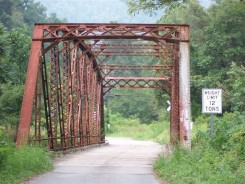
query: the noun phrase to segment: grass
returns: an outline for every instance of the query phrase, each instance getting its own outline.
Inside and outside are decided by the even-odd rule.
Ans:
[[[163,144],[165,144],[169,142],[169,123],[167,122],[153,122],[150,124],[141,124],[139,120],[137,119],[131,119],[123,118],[117,115],[110,115],[111,118],[110,122],[114,122],[110,125],[110,129],[107,128],[107,132],[106,135],[112,137],[127,137],[132,138],[138,140],[150,140]]]
[[[19,149],[14,149],[13,145],[1,145],[0,150],[0,163],[1,161],[0,170],[0,184],[16,184],[21,183],[26,179],[30,177],[38,175],[43,173],[52,169],[52,158],[51,153],[47,151],[43,148],[34,146],[26,146]]]
[[[231,163],[237,162],[236,158],[232,157],[232,155],[228,155],[224,156],[230,158],[225,158],[220,156],[218,152],[214,149],[210,148],[205,149],[195,149],[191,151],[186,150],[179,148],[176,149],[171,157],[162,157],[155,162],[154,168],[157,174],[162,178],[168,181],[172,184],[241,184],[245,183],[245,164],[236,164],[238,168],[233,168]]]

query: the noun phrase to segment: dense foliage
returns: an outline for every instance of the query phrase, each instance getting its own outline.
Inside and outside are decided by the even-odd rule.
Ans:
[[[146,0],[122,0],[127,3],[129,7],[128,11],[130,12],[128,13],[139,13],[140,11],[144,11],[151,14],[154,13],[155,10],[161,9],[165,9],[173,6],[178,5],[185,2],[185,0]]]
[[[112,90],[112,93],[107,96],[109,96],[108,103],[108,108],[110,112],[116,114],[116,113],[120,113],[124,118],[139,119],[141,123],[145,123],[148,124],[154,121],[166,120],[168,116],[166,112],[161,108],[160,109],[158,103],[154,95],[154,90],[146,89],[141,90],[135,89],[124,89],[122,90]]]
[[[8,129],[6,134],[6,129],[0,126],[0,184],[15,184],[20,183],[27,178],[34,175],[40,174],[51,169],[52,169],[52,154],[45,149],[41,147],[32,146],[28,146],[22,147],[16,150],[14,142],[10,138],[14,135],[10,135],[11,130]]]
[[[200,113],[201,105],[201,88],[222,88],[224,92],[224,105],[223,110],[230,112],[235,109],[239,111],[241,106],[233,102],[234,94],[239,95],[240,98],[241,93],[237,94],[237,89],[233,91],[232,85],[238,82],[232,75],[238,72],[238,68],[241,71],[245,61],[244,48],[245,48],[244,29],[242,28],[245,23],[245,12],[244,14],[245,2],[234,0],[233,1],[225,0],[220,1],[212,6],[207,10],[201,7],[197,0],[189,0],[187,3],[173,8],[166,13],[159,22],[164,23],[185,23],[190,24],[191,34],[191,87],[192,109],[194,119]],[[239,83],[244,83],[244,78],[239,77]],[[245,104],[245,100],[241,103]]]
[[[31,176],[37,175],[45,172],[52,169],[52,157],[51,153],[44,149],[39,147],[30,146],[26,147],[22,147],[21,149],[15,150],[15,144],[11,143],[1,140],[0,145],[0,184],[15,184],[22,183],[22,181]]]
[[[226,184],[235,183],[240,184],[245,183],[245,125],[244,116],[237,112],[235,113],[227,113],[223,116],[215,119],[216,130],[214,134],[210,136],[209,131],[199,131],[196,135],[193,141],[193,146],[192,151],[181,148],[176,148],[170,157],[161,157],[155,164],[155,169],[158,175],[171,183],[175,184],[196,183],[194,184],[211,183],[219,183]],[[199,124],[208,123],[208,118],[198,118],[199,119],[195,122]]]
[[[48,22],[61,21],[53,13],[50,18],[46,14],[46,8],[42,5],[31,0],[0,0],[0,69],[0,84],[1,82],[0,91],[0,125],[8,129],[13,129],[14,133],[18,122],[21,100],[22,102],[23,87],[25,80],[25,76],[27,67],[30,48],[31,40],[31,32],[34,22]]]
[[[22,27],[25,25],[32,29],[33,24],[37,22],[61,22],[66,20],[59,20],[54,12],[49,18],[46,13],[46,8],[40,3],[33,0],[0,0],[0,22],[1,22],[9,29],[10,29],[18,27]]]

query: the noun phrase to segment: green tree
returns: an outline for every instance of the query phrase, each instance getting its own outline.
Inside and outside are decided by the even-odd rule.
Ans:
[[[6,62],[8,46],[8,32],[7,34],[6,29],[0,22],[0,83],[5,83],[7,81],[7,77],[6,76],[8,72],[7,67],[7,62]]]
[[[28,61],[30,48],[31,38],[29,34],[29,31],[27,27],[22,27],[24,28],[16,28],[11,31],[10,31],[9,35],[10,43],[10,53],[9,53],[11,57],[10,56],[9,64],[12,65],[12,69],[11,71],[15,73],[16,78],[18,78],[18,84],[19,83],[24,83],[25,75],[27,68]],[[17,81],[12,81],[16,83],[17,83]]]
[[[154,120],[159,120],[159,113],[161,109],[157,108],[157,103],[153,95],[151,94],[154,94],[152,90],[146,89],[136,90],[138,89],[124,89],[120,90],[116,89],[115,91],[114,89],[111,95],[114,98],[109,98],[108,103],[109,108],[110,112],[116,114],[116,113],[120,113],[124,118],[138,118],[143,123],[150,123]]]
[[[201,38],[203,39],[204,43],[199,49],[199,53],[200,57],[199,66],[202,67],[203,65],[202,71],[205,71],[216,68],[218,69],[223,68],[229,68],[231,61],[233,61],[239,64],[244,64],[245,56],[244,50],[245,46],[245,40],[244,36],[245,32],[244,26],[245,22],[245,11],[244,13],[245,6],[245,2],[237,0],[223,0],[218,3],[212,6],[209,10],[209,12],[211,19],[208,25],[205,29],[203,34]]]
[[[245,30],[243,25],[245,24],[245,11],[244,13],[245,3],[237,0],[221,0],[212,6],[208,11],[210,19],[209,23],[203,30],[202,34],[200,34],[201,44],[196,45],[195,54],[196,57],[195,60],[191,61],[193,66],[192,71],[193,86],[196,91],[201,91],[201,88],[208,87],[213,87],[211,88],[220,87],[226,89],[235,90],[228,87],[230,85],[226,82],[229,77],[227,73],[230,69],[231,63],[234,62],[238,65],[244,65],[245,57],[244,49],[245,47],[245,37],[244,39]],[[225,99],[224,110],[229,111],[232,109],[229,104],[231,104],[231,99],[226,97]],[[230,91],[230,93],[236,93],[236,91]]]
[[[62,20],[58,19],[55,13],[51,14],[49,18],[46,13],[46,9],[40,2],[36,2],[33,0],[0,0],[0,22],[2,22],[8,29],[12,29],[18,27],[22,27],[25,25],[27,25],[31,31],[34,23],[43,22],[63,22],[67,20]]]
[[[23,90],[23,85],[16,85],[8,83],[4,84],[1,84],[0,91],[1,96],[0,97],[0,125],[2,125],[6,127],[11,127],[16,128],[18,123],[19,118],[20,108],[22,100]]]
[[[7,32],[5,27],[0,23],[0,85],[0,126],[11,127],[15,128],[18,122],[21,102],[23,93],[23,84],[15,84],[21,82],[18,79],[18,70],[17,63],[20,67],[24,63],[18,63],[18,62],[22,60],[23,55],[22,50],[25,54],[27,52],[25,49],[25,44],[31,42],[27,38],[27,36],[20,36],[23,34],[22,30],[17,30],[22,33],[17,35],[16,30],[10,31],[12,32]],[[15,34],[15,43],[11,39]],[[12,132],[13,134],[16,132]]]
[[[28,31],[27,27],[23,28],[18,28],[11,30],[13,31],[6,32],[5,26],[1,25],[0,26],[0,78],[0,82],[3,83],[8,83],[6,82],[15,83],[24,83],[25,74],[27,67],[29,53],[30,47],[30,43],[31,38],[29,34],[29,29]]]
[[[47,17],[46,12],[46,8],[39,2],[34,2],[34,0],[20,0],[20,1],[17,6],[17,8],[23,15],[24,22],[29,26],[32,26],[34,23],[39,22],[45,22]]]
[[[245,114],[245,101],[241,99],[245,99],[245,66],[239,65],[235,64],[237,63],[232,62],[230,69],[227,74],[228,74],[228,90],[226,87],[225,91],[227,96],[230,100],[231,106],[231,110],[240,112],[244,114]]]
[[[52,23],[62,23],[67,22],[67,19],[66,18],[61,20],[62,19],[57,18],[57,17],[56,13],[51,13],[49,17],[48,16],[45,22]]]
[[[0,0],[0,22],[2,22],[6,27],[10,28],[12,23],[12,12],[13,8],[15,5],[15,4],[14,0]]]
[[[135,13],[139,13],[139,11],[144,11],[151,14],[155,11],[159,9],[164,9],[164,8],[172,6],[177,4],[178,5],[186,1],[184,0],[146,0],[124,0],[122,1],[126,2],[129,7],[128,11],[132,14]]]

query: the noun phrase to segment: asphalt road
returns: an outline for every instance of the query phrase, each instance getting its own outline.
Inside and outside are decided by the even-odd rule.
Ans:
[[[137,141],[126,138],[107,138],[109,145],[101,147],[95,148],[80,152],[76,152],[65,156],[59,159],[55,163],[54,169],[53,171],[42,175],[27,182],[29,184],[160,184],[160,183],[153,174],[152,165],[154,161],[163,150],[159,144],[148,141]]]

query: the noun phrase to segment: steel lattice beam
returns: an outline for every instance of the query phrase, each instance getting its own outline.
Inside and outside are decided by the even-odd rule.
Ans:
[[[38,38],[34,38],[34,40],[41,40],[45,42],[48,42],[56,40],[73,40],[74,38],[82,40],[110,39],[139,39],[167,41],[171,42],[176,41],[187,41],[189,40],[188,36],[184,35],[184,36],[180,34],[182,27],[189,27],[186,25],[182,25],[168,24],[170,25],[162,24],[130,24],[132,25],[126,24],[68,24],[39,24],[43,26],[44,34],[43,36]]]
[[[88,44],[89,48],[94,49],[94,50],[97,49],[101,50],[102,49],[129,49],[146,50],[158,50],[162,49],[165,53],[166,52],[166,48],[160,45],[154,44],[130,44],[132,45],[124,44],[100,44],[94,43],[96,44]]]
[[[169,83],[170,79],[171,78],[160,77],[162,78],[152,77],[105,77],[103,84],[103,87],[106,88],[158,88],[165,89],[168,87],[163,83]]]
[[[143,66],[137,65],[139,66],[135,65],[100,65],[99,64],[98,69],[103,70],[162,70],[164,68],[169,68],[170,66],[154,65],[141,65]]]

